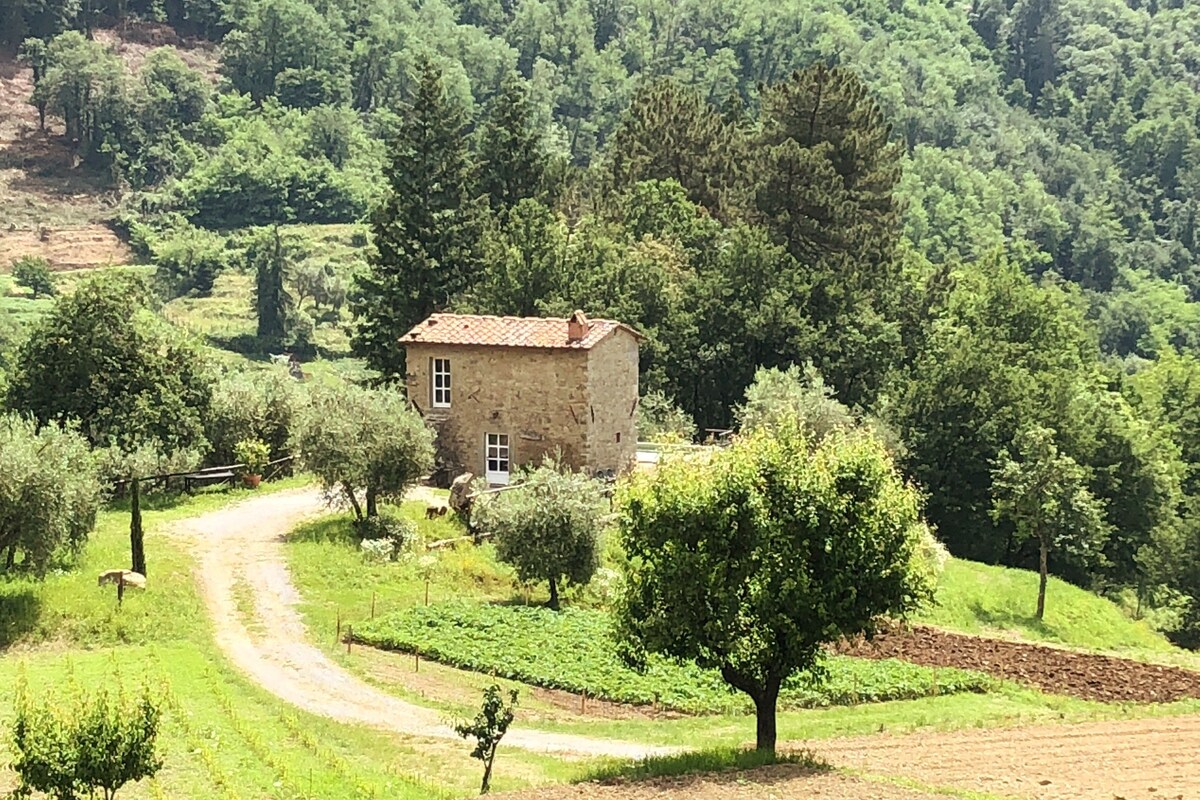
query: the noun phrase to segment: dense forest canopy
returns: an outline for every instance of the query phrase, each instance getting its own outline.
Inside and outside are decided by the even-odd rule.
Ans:
[[[314,323],[299,310],[303,298],[354,313],[353,347],[384,381],[404,374],[396,337],[432,310],[612,316],[641,328],[643,392],[699,428],[729,426],[759,369],[807,364],[849,414],[867,416],[894,441],[897,459],[925,493],[928,517],[956,554],[1029,567],[1038,551],[998,500],[996,481],[1042,451],[1077,466],[1078,492],[1102,519],[1073,546],[1055,546],[1052,571],[1082,584],[1141,597],[1178,612],[1167,623],[1181,639],[1195,638],[1200,580],[1200,466],[1200,4],[1178,0],[977,0],[973,3],[906,0],[677,0],[468,0],[384,3],[377,0],[0,0],[0,43],[31,68],[41,119],[124,192],[121,221],[169,294],[205,294],[220,271],[238,266],[254,273],[259,342],[302,346]],[[370,222],[369,255],[352,269],[302,263],[279,223]],[[213,70],[197,71],[172,46],[131,63],[91,35],[95,28],[153,21],[217,54]]]

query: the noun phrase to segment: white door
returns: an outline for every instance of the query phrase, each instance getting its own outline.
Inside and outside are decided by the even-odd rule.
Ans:
[[[509,439],[508,434],[486,433],[485,449],[486,469],[485,477],[488,483],[494,485],[508,485],[510,477],[510,462]]]

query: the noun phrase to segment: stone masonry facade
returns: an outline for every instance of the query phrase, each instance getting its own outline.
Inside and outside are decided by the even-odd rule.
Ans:
[[[401,341],[406,350],[408,394],[410,401],[437,430],[439,461],[451,477],[468,471],[480,477],[487,474],[489,433],[493,444],[506,435],[509,472],[540,463],[545,456],[559,453],[566,465],[592,473],[624,472],[636,459],[636,413],[638,398],[638,334],[621,324],[602,320],[589,321],[576,311],[587,327],[582,338],[571,339],[567,320],[436,315],[415,328]],[[434,359],[449,361],[449,407],[434,406]]]

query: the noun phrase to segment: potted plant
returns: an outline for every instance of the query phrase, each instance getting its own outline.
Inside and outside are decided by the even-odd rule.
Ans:
[[[261,482],[262,474],[269,462],[270,456],[270,447],[264,442],[255,438],[248,438],[237,443],[234,449],[235,458],[241,465],[241,476],[245,486],[252,489],[257,488]]]

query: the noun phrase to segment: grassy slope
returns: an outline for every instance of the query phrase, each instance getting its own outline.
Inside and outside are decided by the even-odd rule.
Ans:
[[[128,511],[118,508],[105,511],[77,566],[41,580],[0,580],[0,731],[10,717],[15,689],[23,678],[36,696],[53,695],[102,684],[135,688],[147,684],[169,703],[161,743],[166,765],[158,780],[145,782],[120,795],[129,798],[317,798],[390,797],[402,800],[466,795],[476,788],[477,766],[464,743],[415,739],[337,723],[299,712],[248,682],[228,666],[214,644],[191,574],[192,563],[180,545],[165,534],[171,523],[247,496],[243,489],[147,503],[146,523],[149,582],[146,592],[128,592],[123,608],[116,607],[113,587],[97,588],[96,573],[127,563]],[[572,777],[585,766],[534,755],[512,754],[498,777],[498,788],[513,788]],[[5,735],[0,732],[0,797],[13,786],[14,776],[2,766],[9,761]],[[300,484],[302,480],[271,485],[271,490]]]
[[[287,549],[290,569],[303,598],[300,607],[316,641],[338,663],[384,689],[458,716],[474,711],[456,697],[470,697],[491,682],[522,690],[522,722],[551,730],[702,748],[739,746],[753,740],[753,722],[743,714],[676,718],[610,720],[571,716],[541,700],[521,684],[422,661],[419,680],[411,686],[412,657],[381,654],[365,647],[348,654],[333,636],[338,618],[344,626],[369,618],[373,604],[377,615],[424,603],[425,584],[416,558],[393,564],[367,564],[349,538],[344,517],[329,516],[305,525],[292,536]],[[821,738],[886,731],[900,732],[929,727],[946,729],[1157,714],[1187,713],[1200,709],[1200,701],[1153,708],[1113,706],[1045,695],[1015,686],[1005,686],[988,695],[967,694],[855,706],[781,712],[778,719],[781,739]],[[528,597],[514,588],[511,574],[495,562],[490,544],[479,548],[467,546],[442,552],[431,574],[429,594],[432,604],[461,597],[500,601],[524,600]],[[427,538],[446,538],[458,532],[451,520],[420,520],[421,505],[412,503],[404,511],[418,522]],[[570,599],[585,608],[603,599],[587,593]],[[456,690],[451,697],[434,690],[438,686]],[[535,590],[529,599],[544,599],[544,590]],[[948,582],[961,570],[958,564],[947,575]]]
[[[919,615],[918,620],[939,627],[976,634],[1000,635],[1035,641],[1043,641],[1079,648],[1114,652],[1171,653],[1177,649],[1144,621],[1131,619],[1119,606],[1104,598],[1055,578],[1048,580],[1045,620],[1039,621],[1035,617],[1038,577],[1034,572],[950,559],[940,580],[935,605]]]

